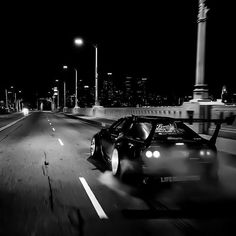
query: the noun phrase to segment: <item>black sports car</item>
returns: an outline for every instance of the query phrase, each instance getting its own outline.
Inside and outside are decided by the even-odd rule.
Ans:
[[[104,128],[93,136],[90,149],[91,157],[102,161],[107,170],[111,170],[113,174],[123,180],[135,179],[147,183],[153,180],[160,183],[179,182],[186,182],[204,180],[218,180],[218,168],[217,151],[215,146],[215,142],[220,126],[219,126],[210,140],[204,139],[186,125],[183,120],[166,117],[136,116],[127,116],[116,121],[108,128]]]

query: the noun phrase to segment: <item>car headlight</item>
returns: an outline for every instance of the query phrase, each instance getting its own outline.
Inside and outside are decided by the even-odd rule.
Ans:
[[[27,108],[23,108],[22,111],[25,116],[29,114],[29,109]]]

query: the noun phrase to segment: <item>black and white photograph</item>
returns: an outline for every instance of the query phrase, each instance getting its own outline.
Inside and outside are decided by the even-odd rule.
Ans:
[[[236,16],[233,1],[205,0],[121,1],[92,1],[70,0],[58,1],[3,1],[0,8],[0,55],[1,59],[0,82],[0,236],[7,236],[171,236],[211,236],[234,235],[236,224],[236,76],[235,67],[236,43]]]

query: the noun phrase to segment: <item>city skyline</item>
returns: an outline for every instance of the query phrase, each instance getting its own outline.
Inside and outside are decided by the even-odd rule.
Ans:
[[[150,4],[125,4],[116,5],[111,3],[105,6],[95,4],[93,8],[81,5],[73,1],[64,5],[46,5],[42,3],[38,5],[31,4],[27,7],[31,10],[26,10],[24,5],[6,6],[6,12],[11,11],[7,21],[3,28],[2,44],[3,48],[2,54],[3,62],[1,72],[1,100],[4,89],[14,86],[22,91],[29,98],[36,94],[42,95],[48,92],[55,79],[67,79],[68,83],[73,83],[73,74],[71,70],[66,76],[62,69],[63,64],[78,68],[78,77],[86,80],[92,84],[94,80],[94,50],[90,42],[98,44],[98,72],[99,76],[107,72],[111,72],[119,78],[127,75],[149,77],[155,86],[158,93],[169,95],[174,93],[182,95],[192,94],[195,80],[197,23],[198,0],[177,2],[159,3],[155,8]],[[210,94],[220,97],[222,85],[226,85],[233,93],[234,74],[233,60],[229,56],[234,54],[235,47],[234,42],[235,37],[232,32],[233,16],[229,3],[226,10],[222,10],[222,2],[206,0],[206,4],[210,9],[208,14],[206,44],[206,70],[205,75]],[[80,48],[76,48],[73,44],[73,39],[80,35],[86,43]],[[17,12],[17,7],[22,10]]]

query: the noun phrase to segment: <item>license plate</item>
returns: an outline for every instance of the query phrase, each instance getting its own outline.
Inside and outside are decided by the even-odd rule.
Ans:
[[[162,183],[167,182],[181,182],[194,181],[198,181],[200,180],[200,176],[198,175],[194,175],[190,176],[170,176],[162,177],[160,178]]]

